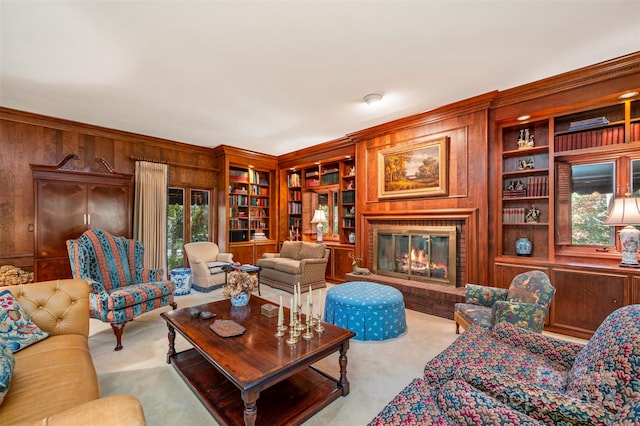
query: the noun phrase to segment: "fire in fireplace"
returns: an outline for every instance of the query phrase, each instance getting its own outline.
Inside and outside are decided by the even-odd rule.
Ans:
[[[432,228],[416,227],[387,227],[374,229],[374,273],[412,280],[438,283],[456,286],[456,226],[441,226]]]

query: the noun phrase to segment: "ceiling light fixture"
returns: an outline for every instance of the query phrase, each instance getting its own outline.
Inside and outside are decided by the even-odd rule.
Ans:
[[[370,106],[377,103],[381,101],[383,95],[375,93],[373,93],[365,96],[364,96],[363,100]]]
[[[619,94],[618,99],[622,100],[632,98],[638,95],[640,93],[637,91],[631,91],[633,92],[628,92],[620,95]]]
[[[529,119],[532,117],[529,115],[523,115],[519,117],[516,119],[519,121],[524,121]]]

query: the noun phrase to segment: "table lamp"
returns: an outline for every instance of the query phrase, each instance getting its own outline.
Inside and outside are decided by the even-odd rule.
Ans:
[[[319,243],[323,241],[323,236],[322,238],[323,230],[323,224],[328,222],[324,210],[316,209],[314,213],[314,217],[312,219],[311,223],[316,224],[317,232],[317,242]]]
[[[625,197],[615,198],[604,224],[608,226],[625,226],[619,232],[622,249],[622,260],[619,266],[624,267],[640,268],[637,250],[640,237],[640,231],[632,225],[640,225],[640,197],[631,197],[628,192]]]

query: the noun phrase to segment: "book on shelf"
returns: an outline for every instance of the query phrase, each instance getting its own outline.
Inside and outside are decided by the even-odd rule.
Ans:
[[[301,178],[300,174],[296,173],[287,176],[288,182],[288,187],[300,187],[301,185]]]
[[[570,122],[569,130],[577,130],[582,129],[609,124],[609,120],[606,119],[606,117],[596,117],[592,118],[581,120]]]
[[[525,219],[526,209],[524,208],[503,208],[502,213],[503,223],[511,224],[516,223],[524,223]]]

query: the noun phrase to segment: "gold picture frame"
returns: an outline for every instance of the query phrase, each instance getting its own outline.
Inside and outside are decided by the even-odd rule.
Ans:
[[[448,136],[431,140],[417,140],[409,144],[378,151],[378,164],[379,198],[412,197],[425,197],[447,195],[448,157]]]

